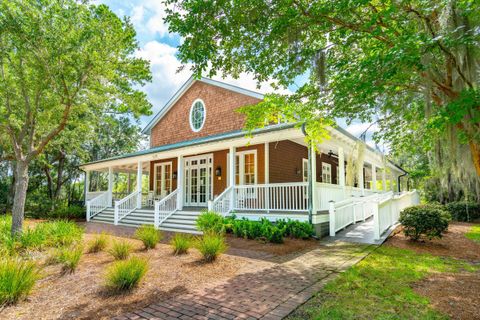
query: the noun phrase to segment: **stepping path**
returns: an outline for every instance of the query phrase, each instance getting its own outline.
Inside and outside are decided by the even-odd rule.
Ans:
[[[375,247],[341,242],[335,242],[323,247],[315,249],[287,262],[256,272],[241,274],[211,288],[201,289],[152,304],[140,310],[114,318],[118,320],[169,319],[265,319],[282,319],[310,298],[326,284],[336,276],[361,260]]]

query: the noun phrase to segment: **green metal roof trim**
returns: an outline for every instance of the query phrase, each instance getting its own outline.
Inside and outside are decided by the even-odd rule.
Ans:
[[[164,145],[123,155],[90,162],[80,165],[80,167],[87,165],[105,162],[115,160],[145,155],[160,152],[177,149],[179,148],[192,146],[227,139],[237,138],[248,134],[248,132],[243,130],[238,130],[230,132],[214,135],[180,142],[172,144]],[[287,129],[295,127],[296,124],[287,123],[289,124],[282,124],[270,126],[254,130],[251,134],[257,134],[280,130]]]

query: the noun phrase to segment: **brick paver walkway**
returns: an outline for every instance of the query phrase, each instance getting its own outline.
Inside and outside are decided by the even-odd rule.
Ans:
[[[305,302],[326,283],[331,280],[338,274],[359,261],[369,253],[374,246],[364,246],[348,243],[334,243],[329,246],[316,249],[306,253],[292,260],[258,272],[246,273],[230,279],[214,287],[199,290],[156,303],[135,312],[116,317],[117,320],[142,319],[281,319],[288,315],[297,307]]]

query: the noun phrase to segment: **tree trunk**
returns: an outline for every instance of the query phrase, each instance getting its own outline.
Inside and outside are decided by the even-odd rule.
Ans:
[[[12,236],[20,235],[22,232],[22,228],[24,217],[24,211],[29,178],[28,174],[28,170],[29,164],[27,161],[17,161],[15,171],[15,193],[13,206],[12,213],[12,225],[11,232]]]
[[[472,158],[476,171],[478,177],[480,177],[480,147],[476,142],[471,140],[469,143],[470,151],[471,149]]]

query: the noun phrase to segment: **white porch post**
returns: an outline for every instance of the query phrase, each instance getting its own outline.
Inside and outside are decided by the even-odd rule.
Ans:
[[[230,156],[229,161],[229,185],[232,189],[232,191],[230,195],[230,211],[234,211],[235,192],[234,188],[235,182],[235,161],[236,157],[235,152],[235,148],[234,146],[230,146],[229,151]]]
[[[316,155],[315,146],[313,142],[312,141],[310,146],[311,152],[308,154],[311,155],[310,161],[311,175],[311,179],[309,182],[311,186],[312,194],[312,200],[311,198],[312,206],[312,222],[316,222],[314,220],[316,216],[318,209],[318,197],[316,188],[317,182],[316,180],[317,176],[317,171],[316,164],[317,166]]]
[[[387,192],[386,181],[386,169],[384,166],[382,169],[382,190],[383,192]]]
[[[108,169],[108,200],[109,206],[112,206],[113,197],[112,192],[113,194],[113,167],[110,166]]]
[[[362,197],[365,193],[364,186],[364,165],[362,162],[361,165],[358,170],[358,181],[359,187],[361,191],[361,192]]]
[[[137,193],[138,191],[137,198],[137,208],[141,208],[142,204],[142,173],[143,175],[142,166],[142,162],[140,161],[138,161],[137,166]]]
[[[339,170],[338,172],[339,176],[338,178],[339,184],[342,188],[343,192],[343,196],[345,197],[345,160],[344,149],[340,147],[338,149],[338,160]]]
[[[90,188],[90,171],[87,170],[88,171],[85,171],[84,189],[84,197],[85,203],[87,202],[87,198]]]
[[[375,193],[377,190],[377,181],[376,172],[376,168],[375,164],[372,164],[372,189]]]
[[[183,197],[184,187],[184,159],[182,155],[181,155],[177,157],[177,209],[182,211],[183,207],[183,201],[184,195]]]
[[[264,182],[267,186],[265,189],[265,205],[267,212],[268,213],[270,209],[270,189],[268,185],[269,185],[269,142],[265,142],[264,149],[264,175],[265,173]]]

